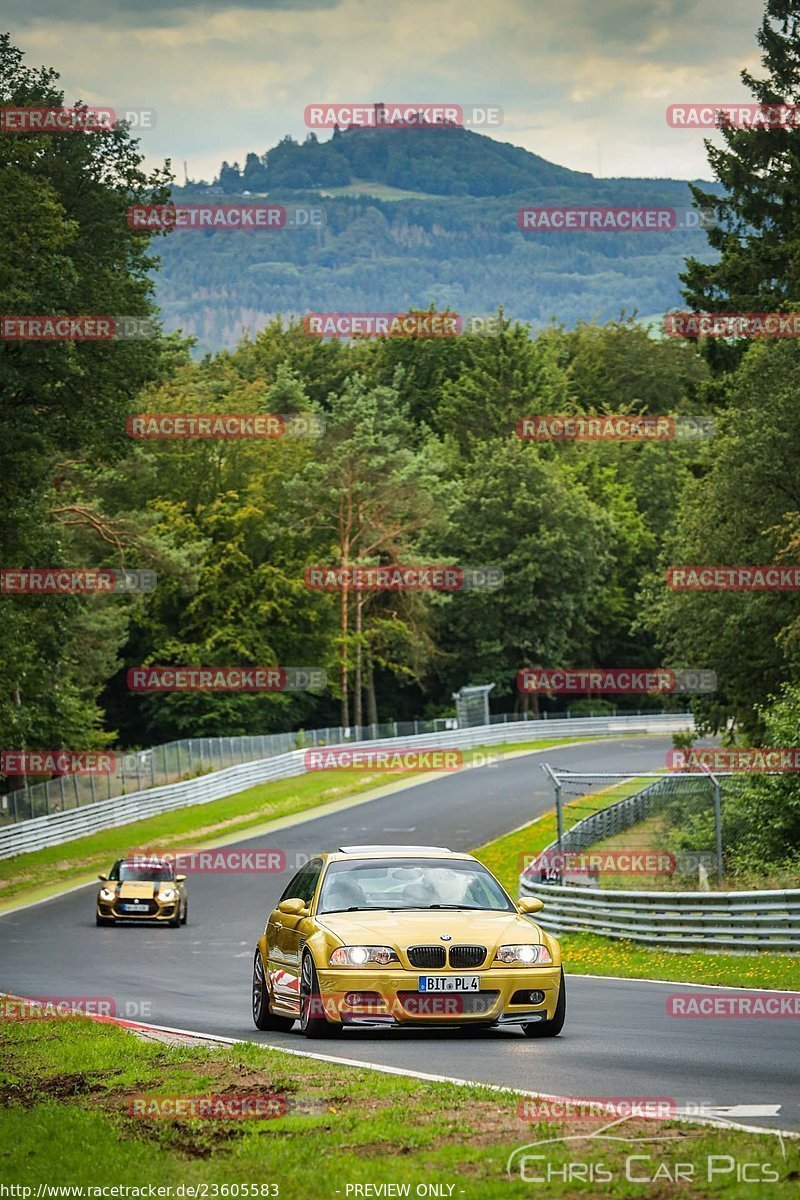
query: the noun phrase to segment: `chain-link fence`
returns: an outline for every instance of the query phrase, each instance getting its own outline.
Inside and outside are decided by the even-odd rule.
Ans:
[[[633,777],[610,773],[578,773],[545,768],[553,784],[558,835],[550,845],[524,865],[531,881],[620,889],[707,889],[712,886],[725,886],[731,852],[739,845],[746,823],[742,801],[748,776],[705,772],[649,773]]]

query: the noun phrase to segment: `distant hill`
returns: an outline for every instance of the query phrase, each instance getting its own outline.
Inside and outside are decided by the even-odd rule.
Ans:
[[[190,183],[172,190],[176,201],[274,200],[315,205],[323,210],[323,227],[240,234],[229,232],[175,232],[159,243],[163,264],[156,289],[168,329],[179,327],[198,336],[202,352],[236,344],[244,328],[259,329],[276,313],[300,315],[308,311],[402,311],[411,306],[447,306],[465,316],[486,314],[501,304],[509,315],[541,326],[553,317],[565,324],[619,316],[620,312],[660,313],[681,304],[677,275],[688,252],[711,258],[703,232],[519,231],[516,210],[526,205],[690,206],[688,183],[669,179],[602,179],[553,164],[530,151],[458,128],[339,130],[324,143],[311,133],[302,145],[287,137],[263,155],[248,154],[244,165],[224,163],[212,184]]]

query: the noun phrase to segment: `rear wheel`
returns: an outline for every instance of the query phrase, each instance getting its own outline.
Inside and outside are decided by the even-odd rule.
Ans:
[[[343,1030],[340,1022],[333,1023],[328,1021],[324,1014],[323,1002],[320,993],[316,970],[310,953],[305,953],[302,961],[300,985],[300,1024],[302,1032],[309,1038],[321,1038],[333,1036]]]
[[[558,1036],[562,1030],[565,1021],[566,1011],[566,993],[564,975],[562,966],[560,973],[559,995],[553,1019],[523,1025],[525,1036],[534,1038]]]
[[[294,1024],[294,1019],[275,1015],[270,1012],[269,1001],[269,994],[264,971],[263,962],[260,950],[256,949],[253,967],[252,998],[252,1009],[254,1023],[259,1030],[278,1032],[276,1031],[288,1032]]]

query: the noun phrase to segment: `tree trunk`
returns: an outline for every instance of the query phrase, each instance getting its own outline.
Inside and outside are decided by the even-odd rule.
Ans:
[[[348,590],[344,586],[341,591],[341,624],[340,628],[342,641],[341,656],[341,725],[346,728],[350,726],[350,714],[348,684],[348,656],[347,649],[348,627]]]
[[[367,720],[370,725],[378,726],[378,715],[374,682],[374,676],[372,659],[369,653],[367,653],[366,660],[366,687],[367,709]]]
[[[362,614],[364,598],[362,592],[357,592],[355,602],[355,655],[353,701],[354,713],[354,724],[358,729],[363,725],[362,708],[362,646],[361,642],[362,626]]]

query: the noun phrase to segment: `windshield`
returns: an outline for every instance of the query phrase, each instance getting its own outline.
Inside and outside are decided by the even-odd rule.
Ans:
[[[169,866],[154,867],[127,863],[120,863],[115,866],[109,876],[110,880],[118,880],[122,882],[165,882],[174,880],[173,868]]]
[[[323,883],[317,911],[323,913],[348,911],[433,909],[442,908],[502,911],[514,911],[512,904],[492,875],[478,863],[465,860],[387,858],[378,860],[336,861],[330,864]]]

